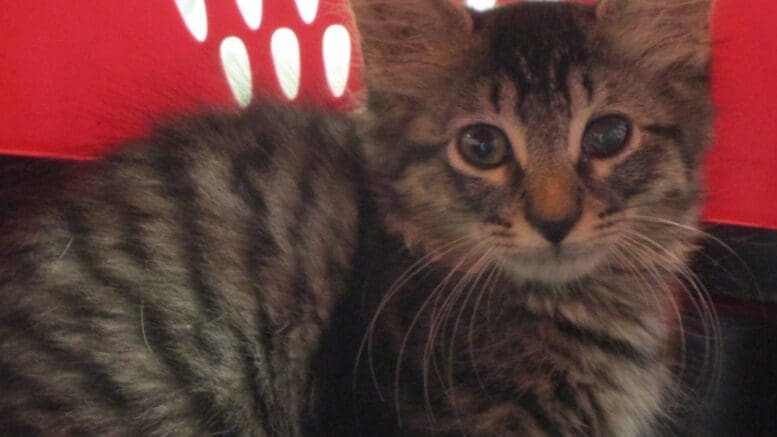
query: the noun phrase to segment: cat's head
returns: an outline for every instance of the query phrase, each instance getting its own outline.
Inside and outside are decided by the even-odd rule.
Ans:
[[[368,101],[364,119],[365,152],[373,183],[389,228],[403,236],[408,244],[442,255],[455,254],[453,261],[467,267],[486,257],[521,279],[551,283],[564,282],[585,276],[605,265],[617,264],[620,251],[649,244],[668,248],[687,237],[699,211],[699,173],[703,152],[710,142],[712,107],[709,95],[709,30],[710,0],[604,0],[595,5],[540,2],[520,2],[482,13],[465,10],[453,0],[352,0],[365,56]]]

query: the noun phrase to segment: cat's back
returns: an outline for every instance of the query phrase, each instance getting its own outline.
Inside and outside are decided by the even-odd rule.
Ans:
[[[0,197],[6,206],[0,214],[0,394],[0,432],[166,435],[231,434],[296,434],[308,403],[306,392],[309,358],[344,282],[355,238],[357,173],[350,123],[343,117],[260,103],[240,113],[207,114],[177,122],[99,162],[80,164],[41,163],[20,169],[1,168]]]

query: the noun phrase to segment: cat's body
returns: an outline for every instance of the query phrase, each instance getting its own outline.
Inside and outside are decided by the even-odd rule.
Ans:
[[[309,412],[309,363],[336,299],[344,293],[355,238],[357,169],[353,154],[345,150],[352,138],[350,123],[340,118],[269,105],[258,105],[240,114],[220,114],[194,118],[159,132],[144,144],[136,144],[102,162],[69,165],[67,171],[41,172],[31,185],[11,181],[7,168],[4,174],[0,283],[0,435],[296,435]]]
[[[325,370],[320,402],[323,422],[318,431],[326,435],[346,435],[356,429],[355,435],[460,435],[487,436],[604,435],[627,436],[660,434],[682,409],[676,370],[678,359],[673,296],[664,293],[675,278],[667,273],[657,277],[647,270],[640,272],[613,271],[566,286],[545,286],[535,283],[517,284],[491,268],[466,274],[454,273],[444,266],[426,265],[422,255],[408,252],[397,238],[372,233],[358,254],[356,286],[348,302],[336,311],[334,327],[317,367]],[[373,316],[399,277],[407,281],[373,321]]]
[[[708,88],[708,1],[609,0],[595,6],[531,3],[513,5],[482,14],[469,12],[447,0],[353,0],[362,41],[368,102],[354,117],[329,116],[259,104],[240,115],[194,118],[102,163],[86,165],[45,193],[4,191],[6,202],[26,198],[2,212],[0,283],[0,426],[24,432],[185,435],[219,434],[271,435],[364,433],[414,435],[642,435],[672,415],[680,300],[677,286],[696,235],[701,159],[710,136],[711,105]],[[342,279],[351,266],[354,271],[347,286]],[[351,423],[353,409],[364,412]]]

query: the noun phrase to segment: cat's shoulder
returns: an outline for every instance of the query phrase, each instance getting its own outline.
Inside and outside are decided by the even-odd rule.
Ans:
[[[130,142],[104,158],[103,165],[108,168],[131,166],[135,163],[156,162],[163,165],[165,160],[178,159],[183,161],[232,159],[246,155],[263,155],[290,160],[315,156],[319,158],[338,159],[354,155],[356,138],[351,117],[335,109],[307,104],[292,105],[265,100],[257,100],[247,107],[239,110],[205,110],[164,121],[158,124],[145,139]]]
[[[176,165],[191,166],[197,164],[213,167],[227,161],[267,159],[283,165],[283,161],[326,160],[331,165],[344,165],[350,169],[358,159],[358,145],[352,119],[342,111],[310,104],[291,105],[267,100],[257,100],[247,107],[239,110],[217,109],[202,110],[160,121],[143,137],[129,140],[114,147],[113,151],[93,160],[77,162],[9,157],[0,157],[0,196],[8,200],[17,196],[32,198],[67,196],[65,191],[82,191],[109,179],[122,179],[134,173],[144,173],[144,169],[153,168],[164,171]]]
[[[216,208],[235,204],[229,199],[257,188],[270,197],[284,195],[297,197],[297,183],[311,172],[307,169],[318,168],[317,179],[321,184],[333,185],[331,191],[342,188],[359,173],[358,143],[351,118],[341,111],[314,105],[292,105],[259,100],[240,110],[203,110],[161,122],[145,137],[125,142],[98,159],[81,162],[0,157],[0,199],[7,207],[0,210],[0,224],[32,223],[39,217],[74,206],[97,213],[122,199],[130,199],[142,206],[179,199],[196,191],[200,198],[214,198]]]

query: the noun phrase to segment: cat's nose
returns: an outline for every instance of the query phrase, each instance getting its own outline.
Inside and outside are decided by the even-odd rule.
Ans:
[[[566,237],[577,222],[580,216],[579,212],[561,220],[549,221],[529,218],[529,222],[533,228],[537,230],[545,239],[555,246],[558,246]]]
[[[581,192],[573,171],[562,167],[551,168],[553,176],[547,177],[543,173],[526,180],[526,203],[525,216],[529,224],[553,245],[557,246],[565,239],[582,215]]]

